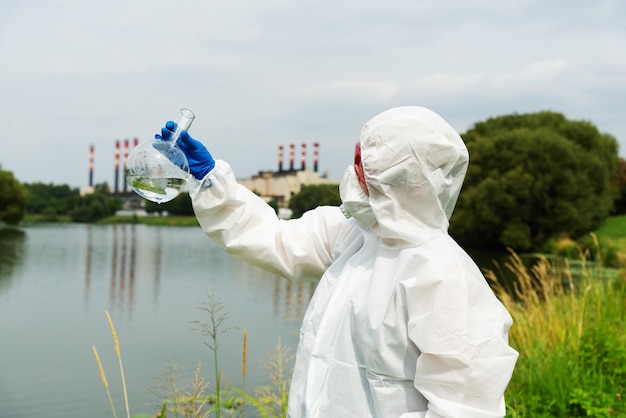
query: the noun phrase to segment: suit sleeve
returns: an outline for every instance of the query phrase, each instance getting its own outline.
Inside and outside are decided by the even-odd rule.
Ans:
[[[243,186],[238,184],[230,166],[223,161],[218,160],[215,167],[203,180],[193,187],[190,193],[195,213],[201,227],[206,234],[229,253],[261,268],[295,281],[308,280],[318,280],[334,259],[333,248],[339,232],[348,225],[345,218],[337,207],[320,207],[304,214],[301,218],[292,220],[281,220],[267,203]]]

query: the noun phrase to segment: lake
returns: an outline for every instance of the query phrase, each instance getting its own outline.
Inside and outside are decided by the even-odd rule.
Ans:
[[[209,315],[200,308],[207,306],[209,290],[224,307],[225,319],[218,342],[219,363],[227,382],[242,387],[242,331],[247,330],[247,373],[244,387],[249,390],[269,382],[269,373],[262,363],[279,340],[295,353],[300,321],[314,288],[313,284],[296,285],[233,258],[222,251],[196,227],[159,227],[140,225],[68,225],[47,224],[0,230],[0,416],[5,418],[110,417],[112,413],[92,350],[96,346],[107,376],[118,416],[125,416],[119,366],[105,312],[110,314],[117,330],[132,414],[157,413],[160,399],[148,389],[160,384],[156,378],[163,378],[169,362],[182,368],[179,385],[187,385],[200,361],[204,376],[213,388],[215,377],[208,338],[195,328],[194,321],[209,322]]]

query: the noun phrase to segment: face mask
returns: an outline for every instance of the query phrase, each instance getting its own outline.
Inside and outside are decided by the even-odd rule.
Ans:
[[[353,166],[349,166],[346,171],[339,187],[340,195],[342,202],[341,209],[347,219],[352,217],[362,226],[368,229],[372,227],[376,221],[373,211],[369,203],[369,198],[360,186],[355,170]]]

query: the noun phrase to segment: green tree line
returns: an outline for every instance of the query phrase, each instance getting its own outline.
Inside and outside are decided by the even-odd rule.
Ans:
[[[501,249],[509,247],[518,251],[538,250],[552,239],[563,237],[577,238],[594,229],[609,215],[626,213],[626,161],[618,156],[618,146],[615,137],[601,132],[590,122],[569,120],[559,112],[544,111],[534,113],[505,115],[478,122],[462,135],[470,154],[470,164],[462,192],[450,224],[450,234],[463,245],[468,247]],[[26,213],[51,216],[69,215],[73,221],[90,222],[112,214],[121,207],[121,202],[109,194],[106,185],[98,185],[92,195],[80,196],[77,189],[38,183],[21,185],[10,172],[2,171],[0,166],[0,219],[6,223],[18,223]],[[317,185],[305,187],[290,200],[290,208],[296,218],[307,210],[320,205],[340,205],[338,185]],[[167,212],[171,214],[193,215],[189,195],[182,195],[171,202],[160,205],[147,202],[147,212]]]
[[[26,214],[37,216],[41,219],[48,221],[56,221],[62,218],[68,218],[74,222],[93,222],[108,216],[114,215],[116,211],[122,208],[122,200],[110,194],[106,183],[95,185],[93,193],[81,195],[78,188],[71,188],[67,185],[59,185],[39,183],[23,184],[16,180],[11,172],[0,170],[0,221],[9,224],[18,224]]]

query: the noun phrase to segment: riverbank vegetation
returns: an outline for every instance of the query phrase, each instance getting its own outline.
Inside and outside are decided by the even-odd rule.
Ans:
[[[26,208],[30,198],[30,194],[14,176],[12,172],[2,170],[0,165],[0,223],[17,224],[24,216],[26,212]]]
[[[623,271],[617,274],[612,270],[605,269],[599,256],[592,262],[587,251],[582,251],[574,269],[573,263],[560,268],[543,257],[531,267],[514,253],[506,267],[514,273],[516,278],[514,290],[497,285],[497,294],[513,317],[513,325],[509,334],[510,344],[521,353],[507,392],[507,417],[611,417],[626,416],[625,388],[626,383],[626,316],[623,305],[626,300],[626,279]],[[487,277],[497,283],[499,277],[493,272],[488,272]]]
[[[124,202],[121,198],[111,194],[106,183],[96,185],[92,193],[81,195],[78,189],[73,189],[66,185],[60,185],[37,183],[23,185],[23,189],[28,192],[29,198],[24,214],[20,221],[27,223],[42,222],[72,222],[91,223],[113,215],[122,208]]]
[[[219,360],[220,335],[237,329],[226,324],[229,315],[224,304],[209,291],[207,301],[197,308],[206,314],[206,319],[194,321],[195,329],[201,332],[206,338],[205,344],[209,349],[213,371],[211,375],[211,380],[204,377],[200,360],[191,380],[187,382],[180,382],[180,366],[169,361],[165,367],[161,376],[155,377],[156,385],[146,389],[157,397],[156,414],[133,414],[133,418],[156,418],[175,417],[203,418],[229,416],[243,417],[248,415],[266,418],[287,416],[288,391],[291,373],[295,357],[289,348],[283,345],[279,339],[275,347],[270,349],[263,364],[268,371],[270,385],[250,389],[246,388],[245,381],[247,370],[247,331],[243,329],[241,385],[229,384],[226,376],[222,373]],[[116,356],[119,362],[119,372],[121,376],[125,416],[131,418],[131,409],[135,409],[128,397],[119,343],[115,327],[109,313],[105,311],[112,337]],[[111,395],[109,380],[98,353],[97,348],[93,345],[92,350],[110,407],[112,416],[117,418],[120,406],[116,405]]]

